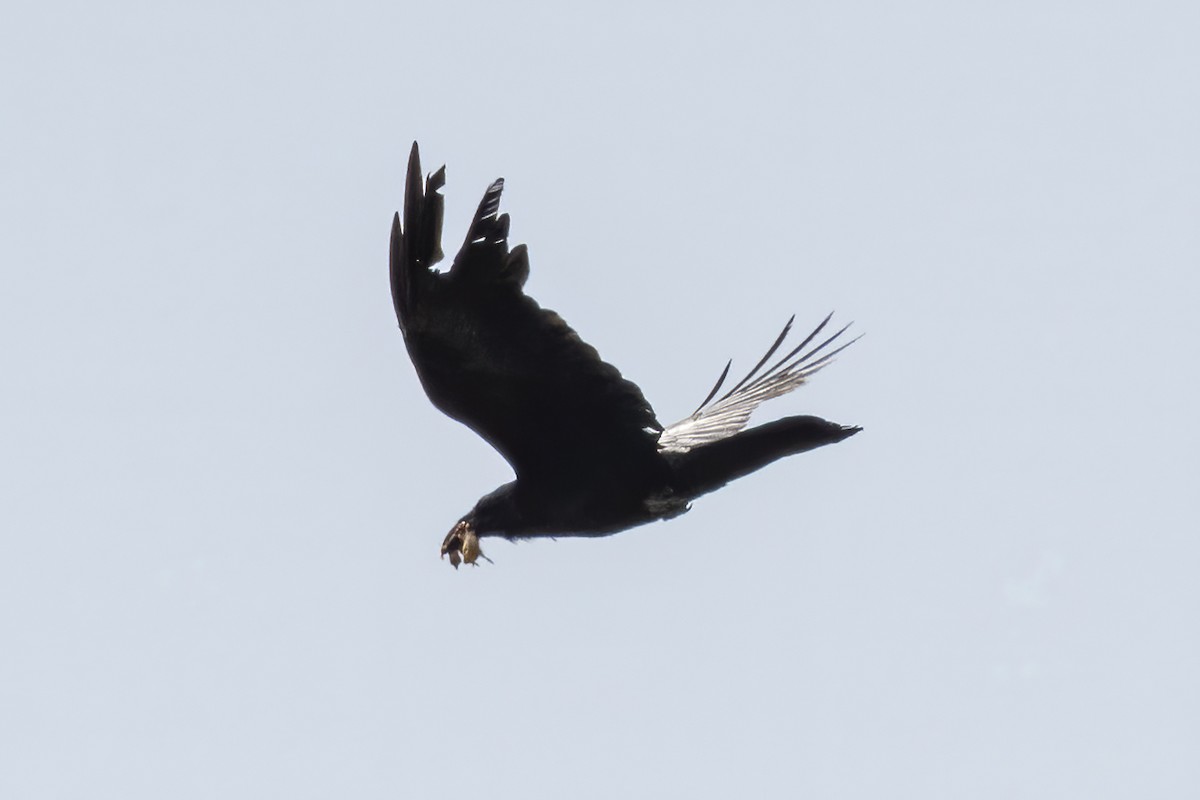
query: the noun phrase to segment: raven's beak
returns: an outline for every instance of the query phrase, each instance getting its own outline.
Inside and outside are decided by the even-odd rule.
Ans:
[[[482,552],[477,535],[472,526],[464,520],[457,523],[443,541],[440,552],[442,557],[449,555],[452,566],[457,569],[460,563],[475,565],[480,557],[490,561]]]

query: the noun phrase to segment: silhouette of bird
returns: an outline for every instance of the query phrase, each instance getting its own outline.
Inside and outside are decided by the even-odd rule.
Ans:
[[[408,165],[403,215],[396,213],[391,231],[390,274],[394,306],[406,347],[428,397],[438,409],[474,430],[509,462],[516,478],[484,496],[451,528],[440,548],[455,567],[482,558],[479,537],[597,537],[685,513],[693,500],[780,458],[843,440],[862,430],[811,416],[793,416],[746,429],[750,415],[761,403],[796,389],[855,340],[841,341],[848,326],[825,335],[831,314],[798,344],[771,362],[788,337],[794,316],[758,363],[739,383],[718,396],[731,367],[728,362],[712,390],[692,415],[664,428],[639,388],[608,363],[554,312],[542,308],[522,290],[530,271],[526,245],[508,247],[509,216],[498,212],[504,181],[498,178],[486,191],[453,264],[446,273],[432,269],[442,258],[441,239],[445,166],[423,179],[418,146],[414,141]]]

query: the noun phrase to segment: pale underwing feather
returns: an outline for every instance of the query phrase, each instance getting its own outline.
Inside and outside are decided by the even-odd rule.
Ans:
[[[768,369],[762,368],[780,347],[789,333],[794,318],[789,320],[773,344],[750,372],[729,391],[713,402],[730,369],[728,363],[716,384],[701,405],[692,415],[665,428],[659,438],[658,447],[661,452],[684,452],[729,437],[744,429],[756,408],[766,401],[790,392],[802,385],[814,374],[830,363],[837,354],[856,341],[857,337],[830,349],[851,325],[846,325],[814,346],[808,347],[831,320],[831,313],[799,344]]]

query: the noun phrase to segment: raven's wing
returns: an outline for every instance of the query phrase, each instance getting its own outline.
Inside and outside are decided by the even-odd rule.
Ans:
[[[658,447],[665,452],[685,452],[735,435],[745,427],[753,411],[765,401],[792,391],[802,385],[814,374],[832,361],[837,354],[855,342],[857,338],[838,344],[838,340],[850,326],[846,325],[817,344],[809,347],[827,326],[831,318],[831,313],[799,344],[767,369],[762,369],[787,338],[795,317],[789,320],[771,347],[750,372],[735,386],[719,398],[713,401],[727,377],[731,362],[727,364],[710,393],[693,414],[667,427],[659,437]]]
[[[529,272],[526,247],[507,247],[508,215],[497,213],[504,180],[496,180],[486,192],[451,269],[444,274],[430,268],[442,258],[440,243],[443,207],[444,166],[423,182],[418,149],[414,142],[409,161],[403,219],[397,213],[392,227],[390,265],[393,300],[406,345],[428,397],[441,411],[472,428],[506,458],[520,478],[546,484],[565,483],[592,476],[625,474],[631,477],[664,469],[655,443],[662,428],[639,388],[606,363],[556,313],[541,308],[521,290]]]

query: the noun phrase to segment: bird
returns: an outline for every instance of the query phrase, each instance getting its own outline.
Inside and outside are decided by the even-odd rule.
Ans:
[[[751,371],[722,394],[733,361],[727,363],[712,390],[691,415],[664,427],[639,388],[608,363],[555,312],[542,307],[523,290],[530,271],[527,245],[508,246],[509,215],[499,211],[504,179],[495,180],[483,195],[462,245],[447,272],[433,269],[441,260],[445,167],[424,176],[417,142],[412,143],[401,212],[393,217],[389,252],[391,293],[402,338],[423,388],[433,405],[486,440],[511,466],[516,478],[480,498],[443,539],[439,553],[455,567],[484,560],[480,538],[601,537],[654,521],[672,519],[691,509],[692,501],[781,458],[845,440],[863,430],[812,416],[790,416],[747,429],[751,414],[760,404],[800,387],[859,337],[845,341],[848,325],[827,334],[832,312],[795,346],[784,347],[793,326],[794,315]]]

